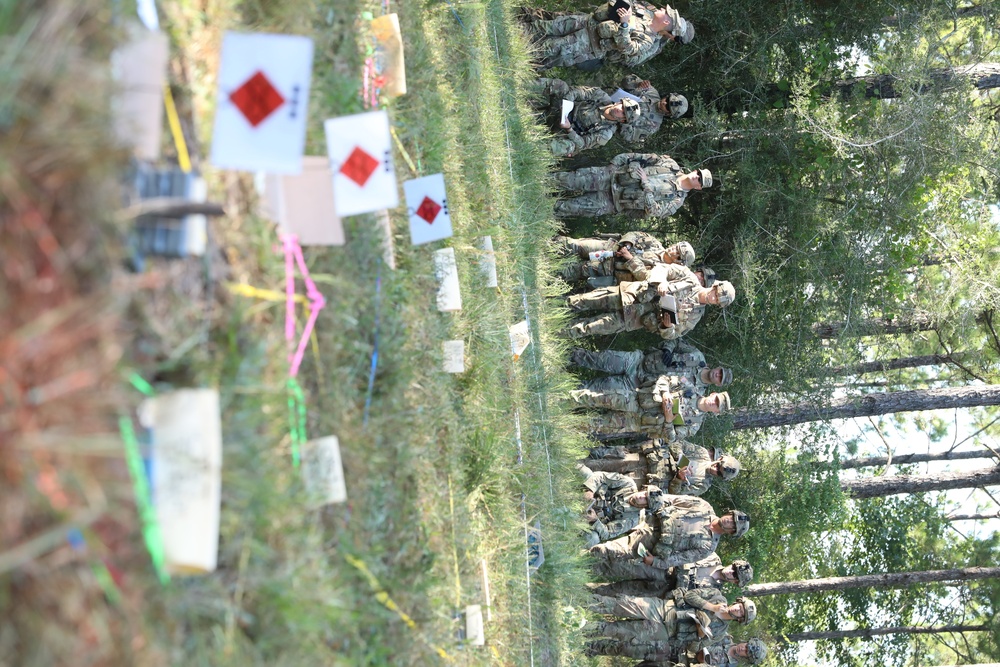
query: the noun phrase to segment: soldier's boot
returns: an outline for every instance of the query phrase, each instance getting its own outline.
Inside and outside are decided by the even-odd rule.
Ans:
[[[566,335],[571,339],[577,339],[597,335],[610,335],[624,332],[629,330],[620,311],[586,318],[580,318],[573,321],[565,331]]]

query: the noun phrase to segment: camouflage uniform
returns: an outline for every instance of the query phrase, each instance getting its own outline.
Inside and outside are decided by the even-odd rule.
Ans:
[[[620,596],[655,597],[663,597],[672,590],[711,587],[721,588],[724,582],[721,577],[722,561],[714,551],[709,556],[694,563],[688,563],[665,570],[655,568],[655,579],[641,578],[629,579],[610,583],[592,584],[588,585],[590,591],[596,594],[612,597]],[[714,578],[713,574],[718,574],[719,579]]]
[[[591,217],[616,213],[627,213],[637,218],[648,217],[662,218],[672,215],[682,206],[687,196],[687,191],[680,188],[677,181],[685,173],[673,159],[664,155],[636,153],[623,153],[614,157],[609,166],[587,167],[572,171],[554,172],[553,177],[562,190],[585,193],[574,197],[557,201],[554,207],[556,218]]]
[[[589,431],[603,435],[618,435],[641,434],[671,442],[692,437],[700,428],[707,414],[698,408],[699,396],[689,389],[680,387],[675,378],[661,376],[654,381],[643,381],[631,394],[623,393],[632,383],[624,376],[613,376],[589,381],[583,389],[571,391],[571,396],[581,405],[598,409],[589,413]],[[668,423],[663,415],[663,401],[668,395],[679,399],[674,420]],[[611,390],[599,391],[606,388]]]
[[[536,91],[545,95],[550,101],[550,108],[558,105],[561,116],[561,100],[574,101],[574,106],[569,115],[571,127],[565,130],[565,136],[558,136],[551,141],[550,148],[553,154],[560,157],[574,156],[584,150],[602,146],[609,142],[615,133],[641,120],[641,116],[624,123],[607,119],[602,112],[604,108],[615,103],[604,90],[594,87],[571,87],[563,80],[542,78],[535,84]]]
[[[583,486],[593,493],[594,499],[591,506],[598,518],[591,524],[591,528],[586,533],[586,549],[603,541],[615,538],[629,531],[640,523],[641,509],[630,504],[630,500],[637,492],[637,486],[632,478],[616,473],[594,472],[584,467],[583,471],[587,476]]]
[[[627,640],[603,638],[589,641],[586,648],[587,655],[622,656],[645,660],[635,667],[709,667],[715,664],[722,664],[724,658],[716,647],[707,647],[696,651],[677,646],[673,641],[656,641],[638,642],[633,639]]]
[[[666,249],[656,238],[644,232],[630,232],[617,239],[573,239],[566,237],[556,237],[564,243],[565,249],[580,256],[580,261],[568,263],[559,276],[571,284],[586,281],[591,287],[607,287],[622,282],[630,282],[646,280],[652,267],[661,262],[662,255],[665,251],[674,249],[680,244],[675,244]],[[630,244],[629,249],[633,259],[627,260],[614,256],[598,261],[590,260],[589,252],[605,251],[614,252],[620,249],[626,242]]]
[[[657,89],[651,86],[641,87],[643,80],[634,74],[630,74],[625,77],[620,86],[621,89],[639,98],[641,115],[626,127],[622,127],[619,132],[620,138],[625,142],[631,144],[641,144],[660,129],[665,116],[657,109],[661,97]]]
[[[637,528],[628,535],[597,545],[590,550],[592,554],[607,561],[638,559],[638,544],[642,544],[653,557],[651,567],[664,570],[675,566],[698,561],[707,557],[716,550],[720,536],[711,530],[711,523],[718,518],[709,503],[697,497],[666,495],[663,499],[663,506],[651,513],[653,524],[652,530],[648,525]],[[613,577],[615,568],[608,568]],[[628,576],[624,578],[644,578]]]
[[[606,311],[602,314],[579,318],[573,321],[567,331],[568,336],[575,339],[591,335],[604,335],[644,329],[667,340],[678,338],[692,328],[700,318],[705,306],[701,306],[696,318],[692,317],[691,297],[696,302],[698,293],[703,290],[693,273],[683,265],[669,264],[656,264],[645,281],[625,281],[616,286],[601,288],[584,294],[569,296],[567,303],[571,309],[579,311]],[[677,323],[669,327],[663,326],[660,315],[660,297],[657,290],[658,283],[666,283],[669,291],[677,302]]]
[[[598,596],[596,607],[598,611],[636,620],[599,624],[597,631],[604,636],[626,639],[634,637],[641,642],[664,637],[678,648],[702,648],[721,638],[728,630],[730,621],[718,618],[713,612],[707,610],[709,604],[728,604],[726,597],[718,588],[686,590],[678,589],[672,599],[630,597],[606,598]],[[663,628],[662,634],[648,624],[659,623]]]
[[[592,14],[566,14],[547,20],[532,20],[527,27],[540,55],[539,64],[541,69],[563,66],[573,66],[587,61],[602,59],[630,67],[634,67],[658,54],[669,39],[652,32],[653,8],[645,2],[633,2],[633,15],[628,28],[623,27],[616,17],[609,16],[609,5],[604,4]]]
[[[656,376],[665,375],[690,377],[693,381],[693,386],[699,395],[706,395],[706,385],[701,380],[701,370],[708,368],[704,355],[701,351],[683,340],[662,341],[657,348],[641,351],[622,351],[616,350],[594,351],[576,348],[571,351],[570,362],[576,366],[615,375],[629,375],[636,382]]]

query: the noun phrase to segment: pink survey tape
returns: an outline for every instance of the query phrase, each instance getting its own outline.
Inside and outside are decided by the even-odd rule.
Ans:
[[[290,377],[296,377],[303,358],[306,346],[318,318],[319,313],[326,304],[325,299],[312,280],[305,262],[300,245],[294,235],[283,235],[282,239],[285,256],[286,280],[286,340],[291,341],[294,337],[295,326],[294,317],[294,271],[296,264],[306,285],[310,308],[310,313],[295,351],[290,357],[290,364],[289,373]]]

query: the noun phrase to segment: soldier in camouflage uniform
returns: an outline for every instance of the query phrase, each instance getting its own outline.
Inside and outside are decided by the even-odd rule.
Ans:
[[[641,0],[635,0],[629,10],[620,9],[612,13],[610,4],[603,4],[592,14],[566,14],[545,18],[530,10],[524,11],[521,16],[538,51],[539,70],[560,66],[571,66],[598,60],[615,63],[628,67],[634,67],[657,55],[669,41],[678,41],[685,45],[694,38],[694,26],[672,8],[658,9]]]
[[[641,106],[633,100],[625,98],[615,103],[605,91],[595,87],[571,87],[563,80],[542,78],[535,83],[535,90],[552,100],[546,107],[558,105],[561,118],[561,100],[573,101],[574,105],[565,124],[559,126],[566,131],[565,136],[557,136],[549,144],[553,154],[560,157],[571,157],[584,150],[604,146],[619,129],[627,127],[641,119]]]
[[[589,641],[585,650],[587,655],[592,656],[600,655],[629,657],[645,661],[635,667],[705,667],[725,664],[727,657],[723,648],[715,644],[695,650],[677,646],[673,641],[652,641],[640,642],[632,638],[627,640],[602,638]]]
[[[620,129],[619,136],[624,142],[634,145],[640,145],[659,130],[665,117],[676,119],[681,117],[688,111],[688,101],[683,95],[672,93],[662,97],[657,90],[648,80],[643,80],[633,74],[628,74],[620,86],[622,90],[639,98],[641,114],[637,120]]]
[[[615,568],[617,562],[643,564],[661,570],[705,559],[716,550],[720,535],[728,534],[740,537],[750,528],[749,516],[736,509],[720,517],[716,516],[710,504],[698,497],[663,494],[656,486],[647,486],[647,499],[649,510],[646,517],[650,523],[640,525],[627,535],[595,546],[589,550],[597,559],[597,569],[609,578],[646,578],[635,576],[635,568]]]
[[[747,664],[755,665],[763,662],[767,654],[766,644],[760,638],[752,638],[742,643],[734,643],[731,635],[727,635],[716,645],[723,651],[718,661],[714,663],[720,667],[734,667]]]
[[[756,616],[756,606],[750,599],[740,597],[731,605],[721,590],[711,587],[691,590],[676,589],[669,599],[650,597],[613,597],[595,596],[594,609],[599,612],[633,620],[598,623],[595,629],[597,634],[608,637],[625,639],[669,641],[679,648],[702,648],[716,642],[728,632],[729,623],[734,620],[742,624],[752,622]]]
[[[587,585],[592,593],[612,597],[624,595],[642,597],[665,597],[674,590],[713,587],[721,589],[725,583],[735,584],[742,588],[750,584],[753,577],[753,569],[746,560],[734,560],[729,566],[724,566],[717,554],[713,553],[708,557],[693,563],[688,563],[665,570],[655,569],[656,579],[638,578],[606,583],[592,583]],[[643,568],[637,568],[636,574],[645,575],[650,568],[643,564]]]
[[[741,463],[734,457],[722,453],[716,458],[705,448],[684,440],[669,442],[662,439],[650,439],[636,445],[596,446],[590,452],[591,457],[581,462],[590,469],[629,475],[639,484],[652,484],[674,495],[688,495],[701,496],[709,489],[717,476],[727,482],[733,479],[741,472]],[[682,457],[687,457],[688,463],[681,467]]]
[[[561,236],[554,239],[561,244],[563,253],[578,257],[580,261],[568,263],[559,275],[570,284],[578,284],[586,281],[592,288],[610,286],[623,281],[640,281],[648,279],[650,269],[658,263],[692,265],[696,258],[693,247],[687,242],[679,242],[664,248],[656,238],[644,232],[630,232],[620,237],[604,239],[600,238],[575,239]],[[601,260],[590,260],[590,254],[594,252],[615,253]]]
[[[643,351],[628,351],[612,350],[596,351],[574,348],[570,354],[570,363],[579,367],[614,375],[623,375],[637,382],[662,375],[688,378],[693,389],[700,395],[705,395],[709,386],[725,387],[732,382],[733,375],[732,370],[724,367],[709,367],[702,352],[683,340],[662,341],[656,348]]]
[[[643,517],[642,508],[646,508],[646,491],[639,491],[633,479],[617,473],[595,472],[583,466],[579,467],[586,477],[584,484],[586,500],[590,502],[586,517],[592,527],[585,533],[587,549],[601,542],[615,538],[629,531],[638,525]]]
[[[713,180],[712,173],[707,168],[686,172],[670,157],[665,155],[637,153],[623,153],[614,157],[609,166],[586,167],[570,171],[554,172],[553,178],[560,189],[570,193],[581,193],[576,196],[559,199],[554,206],[555,215],[560,218],[593,217],[623,212],[637,218],[665,218],[676,212],[684,203],[689,191],[711,187]]]
[[[707,414],[727,412],[731,406],[728,392],[712,393],[706,396],[699,396],[669,376],[660,376],[655,380],[645,380],[633,389],[625,376],[613,376],[587,381],[581,389],[570,391],[570,396],[580,405],[596,409],[590,412],[588,430],[599,435],[622,436],[640,434],[670,442],[691,437],[699,430]]]

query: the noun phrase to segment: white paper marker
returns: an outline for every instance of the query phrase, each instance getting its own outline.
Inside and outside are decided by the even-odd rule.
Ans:
[[[128,41],[117,49],[112,56],[112,68],[117,89],[112,104],[115,134],[122,144],[131,148],[135,157],[141,160],[154,161],[159,159],[163,120],[163,95],[168,57],[168,38],[163,32],[147,30],[133,23],[128,30]]]
[[[442,342],[443,364],[443,368],[446,373],[461,373],[465,371],[464,356],[464,340],[452,340]]]
[[[512,352],[514,359],[518,359],[519,357],[531,342],[531,338],[527,319],[509,327],[509,333]]]
[[[313,56],[313,41],[305,36],[226,32],[223,40],[218,81],[217,106],[211,146],[211,163],[220,168],[286,174],[300,173],[304,147]]]
[[[485,274],[487,282],[487,287],[495,288],[498,287],[498,281],[496,265],[496,258],[491,236],[484,236],[482,242],[483,253],[481,257],[480,265],[481,271]]]
[[[310,497],[313,509],[327,504],[344,502],[348,499],[338,437],[332,435],[307,442],[302,448],[302,467],[306,489]]]
[[[391,140],[388,115],[383,110],[325,120],[324,124],[330,165],[334,175],[334,195],[337,212],[341,217],[396,207],[398,203],[397,183],[392,158]]]
[[[441,173],[403,182],[406,200],[412,245],[417,245],[452,237],[452,226],[443,176]]]
[[[434,261],[435,271],[439,284],[437,296],[437,304],[439,311],[446,312],[458,311],[462,309],[462,304],[457,265],[453,248],[445,248],[434,252]]]

